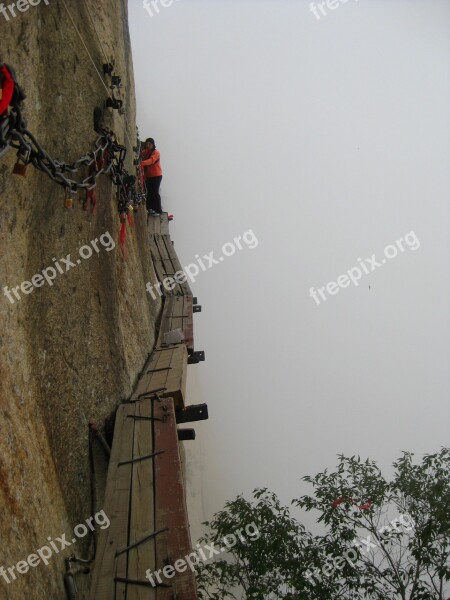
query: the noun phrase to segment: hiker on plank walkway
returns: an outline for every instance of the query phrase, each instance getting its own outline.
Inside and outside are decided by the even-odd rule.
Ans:
[[[144,170],[147,192],[147,209],[150,215],[162,214],[161,199],[159,191],[162,179],[162,172],[160,160],[160,153],[156,148],[154,138],[148,138],[145,142],[145,148],[143,154],[144,159],[141,163]]]

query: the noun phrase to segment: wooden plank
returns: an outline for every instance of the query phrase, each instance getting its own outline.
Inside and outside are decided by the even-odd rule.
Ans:
[[[167,261],[168,265],[166,270],[169,275],[174,273],[172,262],[167,251],[166,245],[165,245],[164,241],[167,236],[157,235],[155,238],[155,244],[157,245],[159,254],[162,261]]]
[[[161,236],[163,242],[164,242],[166,249],[168,255],[171,259],[174,271],[175,272],[182,270],[181,264],[178,257],[173,244],[169,236]],[[180,285],[183,294],[192,296],[192,292],[189,285],[187,281]]]
[[[160,352],[154,352],[146,364],[142,375],[131,397],[131,401],[137,401],[140,395],[159,388],[165,387],[167,376],[167,372],[163,371],[157,372],[151,372],[155,369],[162,368],[171,364],[167,360],[166,350],[163,355],[163,360],[160,360]]]
[[[184,295],[176,298],[177,302],[175,306],[172,314],[171,329],[182,329],[184,336],[184,341],[188,348],[193,349],[194,344],[193,341],[193,301],[192,296]]]
[[[159,236],[155,236],[155,243],[158,248],[158,250],[162,266],[164,272],[166,277],[172,277],[177,271],[181,271],[181,267],[179,265],[179,261],[174,261],[172,256],[168,253],[168,245],[172,246],[169,236],[157,235]],[[168,294],[177,295],[184,295],[184,284],[177,283],[171,292],[166,290]]]
[[[181,462],[177,434],[177,428],[174,415],[174,404],[172,398],[168,398],[155,405],[155,413],[169,415],[165,423],[155,422],[155,436],[160,446],[167,450],[156,464],[155,473],[155,484],[157,492],[155,501],[156,507],[156,524],[158,529],[169,525],[169,530],[163,535],[159,536],[156,542],[157,556],[156,564],[158,569],[162,569],[166,559],[172,564],[178,559],[184,557],[192,551]],[[187,600],[196,600],[197,596],[194,574],[188,569],[165,582],[172,588],[159,588],[158,593],[158,600],[171,600],[175,592],[180,599]]]
[[[182,329],[184,336],[184,342],[190,350],[194,348],[193,331],[193,300],[191,296],[182,295],[184,296],[166,296],[164,299],[163,309],[156,347],[160,348],[164,347],[164,340],[165,334],[176,329]]]
[[[153,369],[157,368],[158,360],[158,353],[154,352],[147,361],[145,365],[141,376],[131,397],[130,401],[137,401],[140,395],[145,393],[156,388],[154,376],[152,372],[148,373],[148,371],[152,371]],[[163,384],[156,387],[164,387],[165,383],[165,378]]]
[[[159,281],[161,282],[166,278],[163,262],[161,258],[160,251],[157,242],[159,235],[156,234],[151,237],[150,243],[150,247],[156,275]],[[163,295],[167,295],[167,290],[161,285],[161,291]]]
[[[131,476],[131,465],[118,466],[120,461],[128,459],[132,453],[132,444],[134,432],[134,420],[127,417],[135,413],[136,404],[126,404],[120,406],[116,414],[115,432],[108,471],[108,475],[105,496],[104,510],[110,521],[110,526],[106,529],[100,531],[90,594],[90,600],[109,600],[115,597],[115,586],[117,599],[123,597],[119,594],[124,591],[124,587],[121,583],[116,587],[114,581],[114,576],[126,577],[127,564],[125,554],[116,558],[115,554],[118,549],[127,545],[128,537],[128,522]]]
[[[156,274],[160,283],[167,277],[172,277],[175,273],[183,271],[181,264],[176,253],[172,242],[169,235],[156,233],[150,236],[150,244],[152,257]],[[176,283],[173,290],[168,290],[163,287],[161,289],[163,295],[173,295],[177,296],[186,295],[192,296],[192,292],[187,281],[181,284]]]
[[[144,393],[148,392],[149,390],[154,389],[151,382],[152,378],[152,373],[147,371],[151,371],[157,367],[158,353],[154,351],[148,358],[141,373],[141,375],[138,381],[131,397],[129,401],[134,401],[138,400],[139,396]]]
[[[187,358],[188,358],[186,346],[183,344],[173,349],[173,353],[171,359],[171,363],[172,368],[168,373],[166,384],[167,389],[164,393],[164,397],[173,396],[177,408],[184,408],[185,404],[187,372]]]
[[[152,237],[151,248],[152,257],[156,273],[159,281],[162,282],[168,277],[175,275],[174,265],[172,260],[168,254],[166,249],[166,245],[161,241],[162,236],[157,234]],[[161,291],[164,296],[177,295],[182,295],[185,293],[183,285],[176,282],[172,290],[167,289],[163,286],[160,287]]]
[[[169,224],[168,213],[163,213],[160,218],[160,233],[164,235],[169,235]]]
[[[139,380],[130,400],[135,403],[141,394],[164,388],[159,393],[161,397],[174,396],[178,408],[183,408],[185,403],[187,371],[187,366],[188,352],[185,344],[180,344],[168,348],[158,349],[154,351],[148,360],[144,368],[143,374]]]
[[[184,302],[183,307],[184,314],[183,321],[183,330],[185,338],[185,344],[189,349],[194,350],[193,320],[193,297],[190,295],[185,295],[183,298]]]
[[[161,219],[157,217],[153,217],[149,215],[147,221],[148,233],[151,235],[157,234],[161,233]]]
[[[172,262],[167,252],[166,247],[164,243],[164,236],[158,235],[155,238],[155,244],[158,250],[159,258],[163,266],[165,276],[170,276],[175,273]]]
[[[148,459],[133,464],[129,545],[136,543],[151,532],[155,531],[154,502],[153,459]],[[146,569],[155,570],[155,541],[151,539],[128,551],[128,579],[144,581]],[[133,456],[136,457],[148,455],[154,452],[152,421],[143,419],[135,420],[134,445]],[[156,598],[156,589],[127,585],[127,600],[152,600]],[[149,399],[136,403],[136,415],[142,417],[152,417],[152,403]]]
[[[156,343],[157,348],[162,346],[164,339],[164,335],[172,330],[171,324],[174,302],[179,297],[171,296],[165,296],[163,306],[161,319],[157,342]]]
[[[173,304],[171,317],[170,322],[170,330],[177,329],[183,329],[183,322],[184,300],[184,296],[177,296]]]
[[[168,213],[164,212],[158,217],[149,217],[148,222],[148,231],[150,235],[158,234],[169,235],[169,224]]]
[[[156,600],[158,592],[152,588],[114,582],[115,577],[144,581],[147,569],[156,570],[156,540],[149,540],[116,556],[117,551],[128,547],[159,528],[155,522],[154,478],[155,458],[118,466],[121,462],[154,453],[155,449],[153,434],[154,423],[150,420],[129,418],[134,416],[150,417],[159,404],[149,399],[137,401],[139,394],[163,387],[161,397],[172,397],[176,408],[184,408],[186,391],[187,363],[187,349],[184,343],[165,349],[154,351],[148,359],[132,398],[136,401],[119,406],[116,416],[116,422],[105,496],[105,511],[110,521],[109,528],[100,532],[96,559],[93,570],[90,600]],[[173,304],[184,308],[184,299]],[[146,373],[151,369],[164,369],[160,371]]]

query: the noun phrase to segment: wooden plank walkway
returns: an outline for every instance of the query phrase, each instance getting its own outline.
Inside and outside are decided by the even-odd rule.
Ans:
[[[157,234],[169,235],[169,226],[168,213],[163,213],[158,217],[148,217],[148,231],[150,235]]]
[[[104,510],[110,520],[110,527],[100,531],[89,600],[156,600],[156,589],[146,585],[145,573],[148,568],[152,570],[155,563],[155,538],[149,536],[155,532],[155,518],[154,463],[155,458],[142,458],[154,453],[153,421],[148,419],[152,414],[153,408],[151,399],[122,405],[117,410],[114,437],[108,473]]]
[[[153,260],[157,276],[160,282],[169,277],[173,277],[177,273],[182,271],[181,264],[175,252],[170,236],[158,234],[151,235],[150,243]],[[192,292],[187,281],[180,283],[174,281],[173,289],[169,290],[161,285],[161,292],[164,296],[173,295],[188,295],[192,296]]]
[[[114,437],[108,476],[104,510],[110,520],[110,528],[100,531],[89,600],[172,600],[174,596],[180,600],[196,600],[197,596],[194,573],[188,569],[169,578],[164,578],[162,571],[166,565],[172,565],[192,552],[183,475],[179,449],[174,398],[159,399],[155,397],[121,405],[117,411]],[[160,583],[156,586],[158,579],[154,574],[159,572]]]
[[[156,560],[157,570],[162,570],[166,564],[173,566],[177,561],[182,560],[192,552],[186,503],[185,490],[174,409],[174,404],[172,398],[168,398],[159,403],[155,403],[155,414],[161,416],[165,414],[170,415],[166,423],[159,421],[155,423],[155,435],[157,447],[166,449],[155,464],[156,500],[156,528],[163,528],[165,524],[170,523],[168,531],[156,538]],[[161,574],[162,581],[172,587],[158,589],[158,600],[171,600],[175,597],[179,600],[193,600],[197,599],[194,573],[185,565],[186,571],[167,579]]]
[[[181,329],[184,335],[184,342],[190,351],[194,349],[193,326],[193,300],[192,296],[183,295],[185,296],[168,296],[164,298],[162,313],[159,329],[158,337],[156,347],[161,348],[167,345],[165,341],[165,335],[174,330]]]
[[[166,348],[156,349],[150,356],[146,363],[143,371],[136,387],[131,397],[131,401],[136,401],[157,392],[160,397],[173,397],[177,408],[184,408],[186,395],[187,365],[187,360],[188,356],[187,349],[185,344],[180,344]]]
[[[176,421],[176,412],[186,408],[186,387],[188,355],[194,351],[192,291],[187,283],[177,283],[173,290],[168,291],[162,287],[163,301],[155,348],[148,358],[129,401],[118,407],[106,488],[104,510],[110,520],[110,527],[99,532],[98,546],[92,573],[90,600],[196,600],[197,596],[194,574],[190,570],[176,575],[155,588],[147,576],[182,558],[192,552]],[[165,212],[161,217],[150,217],[148,223],[151,250],[156,274],[160,282],[182,269],[169,236],[169,221]],[[167,344],[166,335],[175,330],[182,330],[185,340],[174,344]]]

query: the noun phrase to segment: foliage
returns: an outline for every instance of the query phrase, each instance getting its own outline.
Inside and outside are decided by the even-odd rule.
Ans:
[[[199,592],[202,599],[221,600],[241,597],[247,600],[277,599],[308,600],[446,600],[450,595],[450,449],[444,448],[438,453],[425,456],[419,464],[413,463],[413,454],[406,452],[394,464],[394,477],[388,483],[374,461],[340,455],[336,470],[302,478],[312,486],[313,492],[293,501],[294,505],[306,511],[317,511],[317,521],[327,530],[325,534],[315,536],[291,516],[289,509],[281,505],[276,495],[265,489],[254,490],[252,503],[241,496],[227,503],[208,525],[210,531],[201,541],[224,546],[223,539],[241,528],[242,534],[230,552],[219,560],[202,564],[198,573]],[[251,524],[256,526],[260,535],[254,540],[244,536]]]

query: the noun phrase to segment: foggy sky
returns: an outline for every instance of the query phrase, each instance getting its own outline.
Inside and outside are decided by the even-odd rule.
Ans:
[[[196,425],[197,441],[187,442],[191,525],[195,538],[201,521],[239,493],[248,494],[255,486],[268,486],[286,502],[310,490],[299,478],[335,465],[338,452],[376,459],[385,472],[402,451],[433,452],[449,442],[449,210],[450,2],[431,0],[348,0],[318,19],[303,0],[177,0],[151,17],[140,0],[128,0],[141,139],[155,136],[164,172],[162,188],[163,207],[176,215],[170,230],[183,267],[210,252],[220,257],[222,245],[251,229],[259,242],[256,248],[245,247],[199,275],[192,288],[204,308],[194,322],[196,349],[206,350],[207,362],[189,367],[189,403],[208,402],[210,420]],[[381,260],[384,248],[410,233],[421,243],[415,250],[408,248],[353,284],[317,304],[310,294],[374,255]]]

